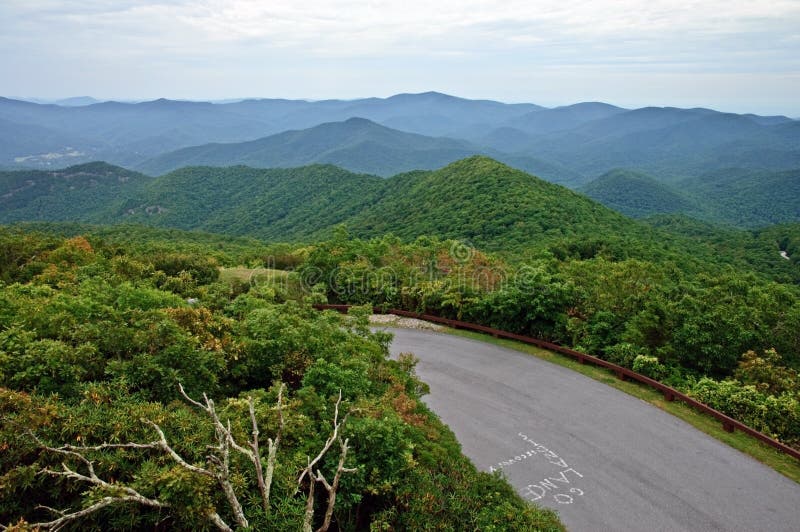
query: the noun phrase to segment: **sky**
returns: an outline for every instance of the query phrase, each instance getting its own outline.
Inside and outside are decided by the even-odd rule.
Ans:
[[[630,108],[645,106],[711,107],[722,111],[800,116],[800,0],[702,0],[487,1],[479,0],[328,1],[316,0],[0,0],[0,96],[51,98],[89,95],[102,99],[152,99],[159,98],[217,100],[247,97],[276,97],[309,99],[352,98],[434,90],[463,97],[556,106],[584,101],[603,101]]]

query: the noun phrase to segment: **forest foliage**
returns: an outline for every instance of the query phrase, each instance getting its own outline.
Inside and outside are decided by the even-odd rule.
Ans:
[[[389,335],[369,331],[366,311],[347,317],[314,311],[305,301],[290,300],[281,286],[219,281],[219,263],[234,258],[193,251],[152,252],[160,234],[131,247],[96,236],[67,238],[28,231],[3,231],[0,263],[0,523],[23,529],[30,523],[47,527],[82,508],[99,508],[63,525],[70,530],[167,528],[198,531],[246,523],[253,529],[298,530],[306,523],[324,528],[328,505],[333,508],[330,530],[452,529],[562,529],[554,513],[527,505],[502,478],[474,470],[449,430],[419,400],[426,386],[414,376],[414,357],[388,358]],[[248,457],[229,442],[248,442],[253,438],[262,447],[262,466],[269,470],[268,449],[277,444],[268,505],[258,494],[261,481]],[[241,505],[240,514],[222,486],[229,486]],[[314,472],[303,475],[312,457],[319,456]],[[204,393],[213,403],[213,416],[204,409]]]

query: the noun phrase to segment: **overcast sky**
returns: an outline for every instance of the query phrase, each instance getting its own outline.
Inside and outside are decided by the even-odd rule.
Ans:
[[[82,95],[120,99],[182,98],[187,99],[220,99],[244,97],[349,98],[434,90],[465,97],[536,103],[549,106],[594,100],[630,107],[649,105],[702,106],[728,111],[800,115],[800,0],[705,0],[483,1],[479,0],[327,1],[317,0],[0,0],[0,91],[1,95],[51,98]]]

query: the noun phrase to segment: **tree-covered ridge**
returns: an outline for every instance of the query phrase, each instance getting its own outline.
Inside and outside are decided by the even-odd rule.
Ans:
[[[387,192],[375,203],[348,222],[355,234],[375,236],[390,232],[406,238],[432,234],[447,238],[461,238],[496,249],[503,247],[512,248],[525,244],[535,246],[540,243],[577,235],[606,234],[631,223],[620,215],[563,187],[549,183],[486,157],[473,157],[457,162],[437,171],[396,176],[388,182]]]
[[[554,182],[568,182],[581,177],[562,164],[546,161],[529,154],[508,154],[508,146],[496,149],[461,139],[416,134],[390,128],[363,118],[351,118],[341,122],[324,123],[307,129],[286,131],[266,137],[239,143],[216,143],[194,146],[162,154],[135,167],[151,175],[159,175],[187,166],[219,166],[245,165],[258,168],[284,168],[315,164],[332,164],[352,172],[373,174],[386,177],[414,170],[432,170],[473,155],[487,155],[523,170],[541,175]]]
[[[572,186],[579,186],[590,180],[589,176],[602,174],[615,168],[627,168],[645,172],[661,180],[673,183],[683,178],[696,177],[715,171],[733,167],[771,171],[788,170],[800,166],[800,122],[783,117],[773,121],[768,118],[717,112],[709,109],[685,109],[649,107],[620,113],[583,123],[572,129],[534,137],[522,152],[535,153],[538,157],[563,164],[586,177],[584,182],[571,182]]]
[[[472,239],[495,248],[503,246],[536,245],[563,237],[610,233],[620,234],[637,226],[618,214],[558,185],[554,185],[485,157],[474,156],[435,171],[401,174],[386,180],[367,175],[355,174],[326,164],[289,169],[255,169],[247,167],[214,168],[206,167],[186,168],[152,179],[130,190],[118,189],[115,198],[93,204],[92,208],[38,213],[25,219],[130,223],[221,232],[273,240],[297,240],[329,235],[336,224],[345,223],[357,234],[372,235],[393,232],[411,238],[425,234]],[[3,212],[0,220],[16,221],[27,215],[26,204],[19,208]],[[42,202],[51,201],[48,194],[37,199]]]
[[[505,481],[477,470],[461,455],[455,438],[419,401],[426,386],[413,376],[414,358],[387,359],[388,335],[370,332],[363,311],[345,319],[336,314],[316,312],[306,303],[290,301],[281,285],[220,282],[217,262],[204,254],[137,252],[97,237],[68,239],[29,232],[1,232],[4,253],[0,266],[0,467],[0,524],[36,523],[44,529],[137,529],[165,527],[181,530],[241,528],[295,530],[307,527],[330,529],[462,529],[561,530],[555,514],[526,505]]]
[[[577,190],[582,193],[610,208],[631,217],[638,218],[659,214],[682,213],[696,216],[704,211],[701,205],[668,185],[660,182],[644,173],[622,169],[616,169],[606,173]]]
[[[796,122],[781,116],[734,115],[706,109],[647,108],[628,110],[597,102],[587,102],[551,109],[529,104],[506,104],[482,100],[471,100],[430,92],[349,101],[337,100],[310,101],[269,99],[222,103],[159,100],[134,104],[107,102],[78,107],[43,105],[0,98],[0,137],[7,141],[0,152],[0,165],[35,164],[47,167],[68,160],[83,161],[100,158],[119,164],[135,164],[178,149],[212,143],[243,142],[291,130],[303,129],[360,116],[386,127],[430,137],[444,136],[470,141],[485,149],[494,149],[507,154],[541,158],[567,166],[574,174],[564,179],[578,186],[593,176],[616,167],[635,167],[660,175],[681,175],[734,166],[764,169],[797,168]],[[60,153],[70,146],[77,157],[47,158],[48,154]]]
[[[0,219],[4,222],[34,220],[88,220],[97,215],[101,207],[129,194],[133,194],[150,180],[148,176],[101,162],[93,162],[55,171],[37,170],[27,170],[0,172]]]
[[[751,170],[736,168],[728,168],[696,177],[687,178],[675,183],[666,183],[641,172],[622,169],[614,170],[581,187],[580,192],[623,214],[638,218],[661,214],[679,213],[714,223],[747,228],[763,227],[778,223],[797,222],[800,217],[800,170],[781,171]]]
[[[762,227],[774,224],[800,221],[800,169],[778,171],[738,169],[734,168],[713,172],[694,179],[682,181],[679,186],[698,201],[705,205],[708,212],[705,219],[742,227]]]
[[[457,98],[436,92],[347,101],[248,100],[221,104],[160,100],[135,104],[107,102],[77,107],[42,105],[0,98],[0,167],[60,168],[70,164],[100,159],[158,174],[187,165],[283,167],[320,163],[334,164],[349,170],[386,176],[415,169],[433,169],[473,154],[486,155],[550,181],[576,188],[617,167],[648,174],[704,205],[721,197],[707,219],[749,227],[797,220],[793,176],[766,175],[800,169],[800,122],[783,116],[738,115],[711,110],[648,107],[628,110],[595,101],[549,109],[530,104],[513,104]],[[710,192],[701,185],[718,173],[732,177],[732,185]],[[736,174],[750,172],[743,183]],[[778,199],[779,208],[768,209]]]
[[[357,212],[383,185],[381,179],[373,176],[354,174],[329,165],[313,165],[294,169],[256,169],[245,167],[215,168],[186,168],[158,178],[144,178],[129,185],[125,183],[72,191],[80,200],[51,193],[49,188],[30,193],[30,197],[0,211],[0,221],[60,221],[104,223],[108,224],[135,223],[182,229],[214,230],[224,233],[285,240],[294,239],[331,227]],[[27,172],[8,172],[16,181],[25,182]],[[41,178],[49,176],[48,172],[36,171]],[[74,167],[64,172],[80,171],[81,167]]]
[[[254,169],[246,167],[218,168],[186,168],[156,179],[137,196],[130,198],[114,212],[107,211],[102,215],[111,223],[120,221],[186,229],[199,229],[237,235],[246,235],[272,240],[297,240],[327,229],[345,221],[371,202],[383,187],[383,180],[374,176],[355,174],[330,165],[313,165],[294,169]]]
[[[366,98],[358,100],[328,100],[318,101],[271,99],[253,99],[224,103],[178,101],[162,99],[138,103],[105,102],[79,107],[37,104],[0,97],[0,140],[7,141],[0,144],[0,165],[16,166],[22,164],[52,167],[63,162],[46,156],[70,146],[77,155],[65,161],[83,162],[100,158],[117,164],[136,165],[161,154],[188,147],[211,143],[231,143],[247,141],[291,130],[307,129],[327,122],[340,122],[355,117],[363,117],[391,128],[429,136],[460,136],[472,130],[484,131],[487,124],[498,124],[541,107],[531,104],[511,104],[482,100],[470,100],[433,92],[417,94],[400,94],[387,98]]]

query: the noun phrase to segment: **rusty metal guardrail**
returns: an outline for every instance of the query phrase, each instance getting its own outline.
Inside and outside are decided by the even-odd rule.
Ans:
[[[470,330],[489,334],[495,337],[509,339],[536,346],[551,351],[566,355],[577,360],[581,364],[591,364],[609,369],[620,379],[636,381],[647,385],[662,393],[667,401],[680,401],[720,421],[727,432],[741,431],[774,448],[800,461],[800,451],[778,441],[677,390],[651,378],[600,358],[573,350],[554,343],[477,324],[444,318],[438,316],[396,309],[387,309],[380,307],[374,307],[374,312],[414,318],[444,325],[457,329]],[[333,310],[347,314],[351,305],[317,304],[313,307],[319,310]]]

